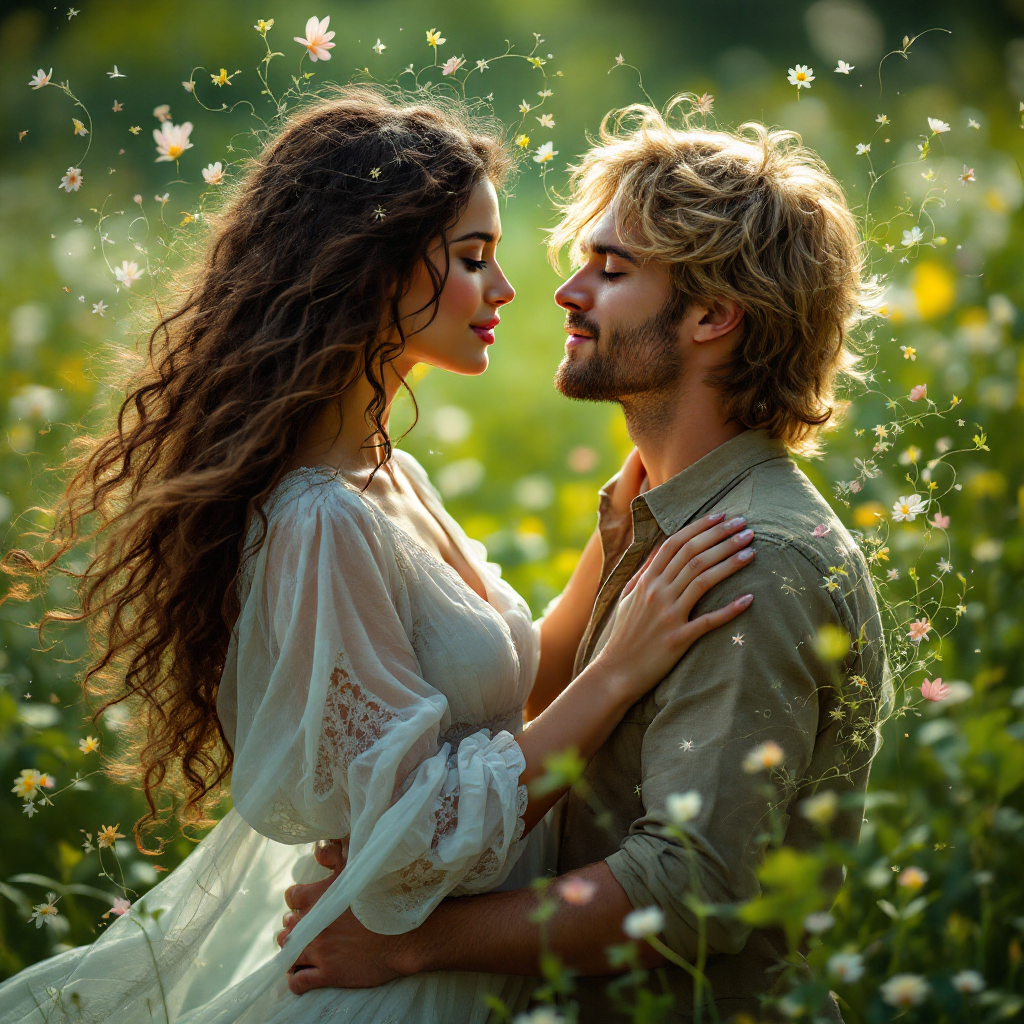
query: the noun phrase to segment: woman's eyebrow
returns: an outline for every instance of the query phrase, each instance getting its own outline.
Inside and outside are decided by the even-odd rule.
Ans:
[[[475,231],[464,235],[451,241],[452,244],[466,240],[477,239],[489,244],[495,244],[501,239],[492,233],[483,231]]]

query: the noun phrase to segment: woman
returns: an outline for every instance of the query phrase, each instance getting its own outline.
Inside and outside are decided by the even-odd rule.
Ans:
[[[230,770],[234,807],[184,863],[93,944],[34,966],[0,987],[0,1022],[72,1019],[122,1021],[484,1020],[486,992],[519,1006],[529,992],[525,978],[425,975],[367,991],[287,992],[286,973],[311,937],[349,908],[370,928],[386,934],[413,929],[444,896],[525,883],[545,869],[543,817],[561,793],[527,794],[549,756],[572,746],[590,757],[633,703],[665,674],[699,635],[739,615],[749,598],[688,622],[698,596],[750,560],[749,531],[706,520],[670,538],[639,577],[599,660],[570,683],[571,661],[595,595],[601,566],[592,543],[557,606],[535,630],[527,607],[452,520],[415,459],[392,448],[387,429],[391,400],[417,362],[469,375],[484,371],[499,308],[515,294],[494,259],[501,230],[496,193],[509,162],[496,136],[468,123],[456,109],[396,105],[377,92],[352,88],[295,116],[257,159],[218,221],[204,264],[186,297],[152,334],[148,366],[130,388],[116,428],[83,456],[59,520],[57,550],[42,564],[20,556],[24,571],[42,572],[68,550],[88,514],[99,520],[96,554],[81,580],[82,609],[100,646],[88,681],[109,703],[127,699],[144,731],[134,761],[154,817],[168,776],[185,790],[185,813],[196,817]],[[348,866],[278,952],[273,943],[285,885],[317,876],[309,844],[337,836],[349,839]],[[626,509],[640,478],[634,459],[616,487],[615,503]],[[538,667],[544,699],[521,728]],[[698,550],[712,566],[698,576],[688,561]]]

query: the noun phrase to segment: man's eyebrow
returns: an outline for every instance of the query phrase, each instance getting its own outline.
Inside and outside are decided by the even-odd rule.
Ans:
[[[634,264],[638,263],[636,257],[620,247],[598,243],[591,244],[581,243],[580,248],[581,252],[590,252],[600,255],[610,255],[618,257]]]
[[[492,233],[484,231],[474,231],[466,234],[458,238],[451,240],[450,244],[454,244],[463,241],[473,239],[477,239],[489,244],[495,244],[501,239]]]

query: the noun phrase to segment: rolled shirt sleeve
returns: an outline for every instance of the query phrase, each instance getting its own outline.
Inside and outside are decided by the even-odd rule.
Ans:
[[[755,597],[752,607],[734,622],[701,638],[653,693],[652,716],[641,746],[641,799],[644,811],[606,862],[636,908],[657,904],[666,915],[665,936],[671,948],[690,960],[697,955],[697,917],[691,906],[692,893],[705,905],[737,904],[758,894],[756,870],[770,837],[785,834],[796,789],[785,781],[804,779],[810,766],[830,680],[829,673],[815,653],[813,641],[820,627],[830,622],[852,631],[852,619],[823,586],[820,571],[786,540],[758,533],[756,565],[717,586],[696,607],[694,616],[751,591]],[[751,929],[737,916],[726,914],[707,918],[709,952],[734,954],[742,950]],[[685,825],[690,847],[664,835],[667,797],[693,790],[701,795],[701,811]],[[774,772],[751,771],[744,765],[754,748],[771,740],[783,749],[784,761]]]

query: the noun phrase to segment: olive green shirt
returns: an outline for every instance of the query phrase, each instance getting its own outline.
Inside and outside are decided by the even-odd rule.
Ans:
[[[786,844],[807,849],[819,841],[816,827],[796,810],[800,800],[820,789],[863,793],[875,744],[879,706],[888,688],[881,623],[865,561],[853,539],[780,443],[759,429],[744,432],[632,503],[632,518],[614,520],[604,491],[598,518],[604,551],[603,582],[577,657],[577,673],[598,654],[622,590],[655,545],[697,517],[718,511],[745,516],[754,530],[755,562],[709,591],[694,611],[694,616],[751,592],[755,602],[737,620],[699,639],[664,680],[633,706],[590,764],[584,776],[597,800],[585,800],[574,790],[567,799],[559,858],[560,874],[604,858],[636,909],[656,905],[665,912],[664,941],[691,963],[697,958],[696,918],[686,904],[695,877],[684,845],[663,835],[668,795],[696,789],[703,799],[700,813],[685,826],[695,853],[697,895],[706,904],[737,904],[758,895],[757,869],[765,852],[771,827],[764,771],[750,773],[743,764],[754,747],[771,740],[783,749],[790,785],[776,785],[778,833]],[[708,919],[709,976],[723,1021],[740,1010],[757,1016],[759,994],[770,989],[785,949],[780,933],[752,929],[734,915]],[[622,1020],[604,993],[606,977],[579,980],[582,1023]],[[825,624],[838,625],[856,641],[842,664],[832,669],[816,655],[814,639]],[[671,965],[666,970],[677,1002],[670,1021],[689,1021],[693,1008],[689,975]],[[835,838],[857,840],[862,819],[859,805],[842,811],[830,827]],[[836,696],[852,686],[865,697],[853,711]]]

